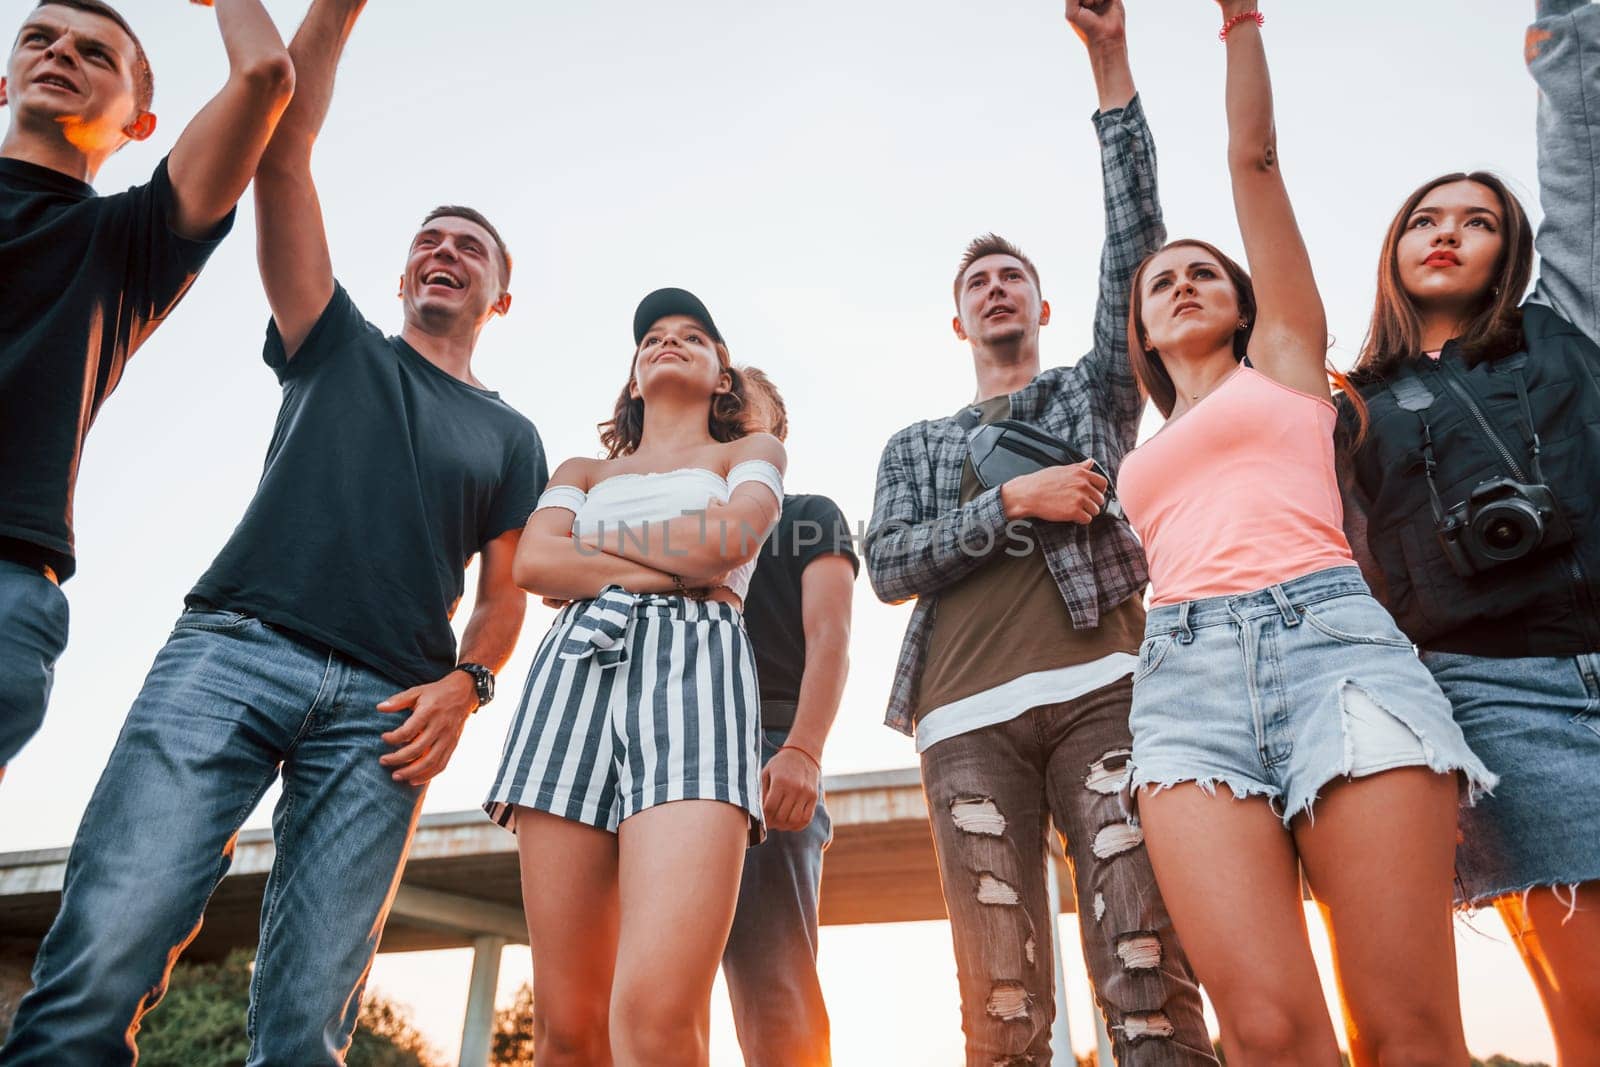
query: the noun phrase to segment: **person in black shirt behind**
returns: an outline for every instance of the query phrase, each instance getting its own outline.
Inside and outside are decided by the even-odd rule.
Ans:
[[[0,103],[11,115],[0,149],[0,525],[0,774],[42,723],[56,663],[67,639],[67,603],[57,586],[75,571],[72,500],[84,438],[100,407],[119,381],[127,360],[174,308],[230,226],[234,209],[293,90],[291,59],[259,0],[217,0],[217,18],[231,66],[227,83],[190,123],[147,184],[100,198],[89,184],[107,159],[129,142],[147,140],[155,129],[152,74],[144,50],[121,14],[99,0],[46,0],[27,14],[0,82]]]
[[[0,1064],[129,1064],[140,1019],[161,997],[171,966],[198,927],[207,899],[228,867],[236,831],[282,768],[283,792],[274,814],[276,858],[267,886],[251,991],[249,1064],[340,1065],[351,1040],[365,982],[428,783],[448,762],[469,715],[492,696],[493,671],[509,657],[524,618],[525,596],[511,579],[517,541],[547,476],[534,426],[476,379],[470,363],[482,326],[509,307],[510,256],[487,219],[465,207],[436,210],[413,239],[401,282],[406,325],[390,339],[363,318],[334,276],[310,167],[311,147],[326,115],[337,60],[362,0],[316,0],[291,46],[300,90],[261,161],[256,187],[260,266],[272,314],[264,354],[284,398],[257,492],[225,548],[196,586],[132,709],[80,826],[55,922],[38,953],[35,989],[23,1000]],[[471,556],[481,554],[476,599],[458,658],[450,622]]]
[[[819,896],[823,853],[832,833],[820,783],[822,750],[840,704],[847,673],[853,582],[860,568],[847,522],[838,506],[826,496],[785,494],[779,519],[761,553],[743,610],[757,665],[763,734],[762,806],[770,832],[764,842],[747,850],[736,914],[722,960],[740,1044],[750,1067],[830,1064],[829,1022],[816,971]],[[746,429],[787,439],[787,414],[781,395],[760,369],[743,368],[750,414]]]

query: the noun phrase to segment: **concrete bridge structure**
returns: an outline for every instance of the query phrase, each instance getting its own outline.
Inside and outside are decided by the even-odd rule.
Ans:
[[[475,951],[459,1061],[462,1067],[486,1066],[501,952],[507,944],[526,943],[515,838],[475,810],[423,815],[381,944],[380,953],[469,948]],[[825,858],[820,921],[825,925],[946,920],[925,800],[916,768],[827,777],[825,788],[835,836]],[[0,854],[0,1023],[5,1029],[26,987],[33,957],[58,908],[69,849],[63,848]],[[270,829],[241,832],[231,868],[210,900],[201,930],[183,958],[204,961],[219,960],[234,949],[256,945],[261,899],[275,855]],[[1072,1063],[1062,980],[1060,937],[1056,938],[1057,974],[1056,1050],[1058,1063]],[[1064,859],[1057,853],[1050,860],[1052,898],[1059,913],[1073,910],[1072,885]],[[1101,1034],[1101,1063],[1110,1066],[1109,1045]]]

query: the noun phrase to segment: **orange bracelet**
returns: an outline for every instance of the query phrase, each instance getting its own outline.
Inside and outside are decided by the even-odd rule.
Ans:
[[[778,751],[791,750],[798,752],[811,762],[815,766],[820,774],[821,768],[819,760],[808,751],[798,745],[785,744],[780,746]]]

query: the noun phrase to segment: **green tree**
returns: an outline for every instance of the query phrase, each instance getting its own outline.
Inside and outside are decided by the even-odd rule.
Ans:
[[[245,1063],[250,1045],[245,1033],[252,960],[249,950],[236,950],[220,963],[202,964],[180,963],[173,971],[167,993],[155,1010],[144,1018],[138,1038],[142,1067],[220,1067]]]
[[[252,962],[251,952],[240,948],[218,963],[180,963],[173,971],[167,995],[142,1024],[138,1039],[141,1067],[235,1067],[246,1060],[250,1045],[245,1033]],[[408,1021],[405,1011],[382,997],[370,993],[364,998],[356,1032],[347,1060],[349,1067],[440,1067],[440,1058]]]
[[[535,1067],[533,992],[530,983],[524,983],[517,991],[510,1006],[496,1010],[490,1061],[497,1067]]]
[[[347,1067],[439,1067],[440,1062],[434,1049],[412,1025],[405,1010],[382,997],[369,994],[363,1000],[352,1045],[347,1055]]]

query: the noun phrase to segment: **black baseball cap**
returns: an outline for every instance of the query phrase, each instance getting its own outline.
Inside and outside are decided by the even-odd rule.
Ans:
[[[639,304],[633,319],[633,333],[636,346],[641,343],[645,335],[658,320],[671,315],[685,315],[700,321],[716,341],[723,342],[723,338],[704,303],[685,289],[668,287],[655,290],[646,296]]]

